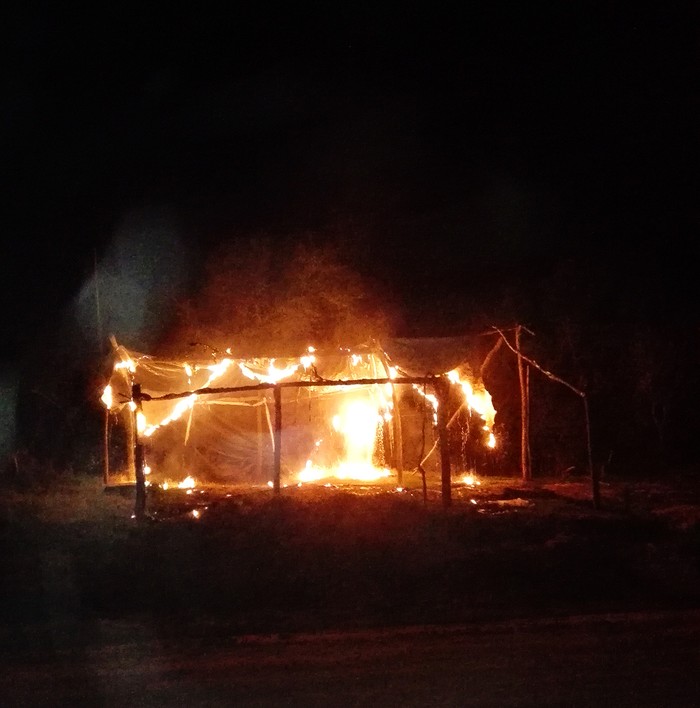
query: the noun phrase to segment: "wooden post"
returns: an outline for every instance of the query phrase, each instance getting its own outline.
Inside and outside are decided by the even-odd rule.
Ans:
[[[134,412],[126,406],[121,414],[125,423],[127,443],[127,459],[126,463],[127,469],[131,475],[135,480],[136,474],[135,456],[136,438],[136,424]]]
[[[135,404],[133,415],[134,445],[134,458],[136,487],[134,515],[137,521],[144,520],[146,513],[145,461],[143,447],[138,434],[137,416],[142,406],[141,389],[140,384],[133,384],[132,389],[132,400]]]
[[[398,486],[403,486],[403,449],[402,430],[401,415],[399,405],[398,396],[396,395],[395,386],[392,385],[393,416],[392,418],[394,437],[394,462],[397,472],[397,482]]]
[[[592,495],[593,505],[596,510],[600,510],[601,506],[600,483],[600,477],[598,469],[594,467],[592,460],[590,421],[588,403],[586,395],[582,394],[585,415],[586,429],[587,446],[588,464],[592,487]]]
[[[397,486],[403,486],[403,448],[401,415],[399,405],[399,399],[396,392],[396,387],[392,382],[391,386],[393,410],[392,421],[393,443],[394,441],[392,462],[397,472]],[[385,354],[383,352],[379,355],[387,375],[390,376],[391,367]]]
[[[521,409],[521,476],[523,481],[527,481],[531,480],[531,473],[529,455],[529,439],[528,388],[526,376],[525,366],[521,352],[521,345],[520,340],[522,325],[517,325],[515,329],[515,346],[520,387]]]
[[[109,480],[109,420],[110,412],[108,408],[105,408],[104,436],[103,439],[104,454],[103,471],[103,483],[105,487],[108,486]]]
[[[443,379],[435,384],[436,393],[438,401],[437,418],[437,425],[441,464],[441,486],[443,507],[447,508],[451,506],[451,464],[449,452],[447,419],[450,384],[446,379]]]
[[[257,480],[263,480],[263,461],[262,416],[262,405],[256,406],[257,424],[257,439],[258,443],[257,448],[257,463],[256,468]]]
[[[275,494],[280,495],[281,465],[281,450],[282,428],[282,414],[281,387],[276,384],[273,389],[275,406],[274,450],[274,471],[273,486]]]

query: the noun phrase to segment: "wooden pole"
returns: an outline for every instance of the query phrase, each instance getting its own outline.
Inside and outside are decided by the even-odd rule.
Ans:
[[[403,451],[402,428],[401,414],[398,397],[396,394],[395,388],[392,384],[393,417],[392,418],[394,437],[394,462],[397,472],[397,482],[398,486],[403,486]]]
[[[281,452],[282,430],[282,414],[281,387],[276,384],[273,389],[275,406],[274,450],[274,469],[273,486],[275,494],[279,495],[281,486],[280,484],[281,476]]]
[[[258,405],[256,408],[257,420],[257,438],[258,442],[257,449],[257,468],[256,472],[258,481],[263,479],[263,443],[262,420],[262,405]]]
[[[595,508],[600,508],[600,500],[599,479],[596,471],[593,466],[592,457],[591,435],[589,411],[587,397],[585,392],[575,387],[571,384],[550,372],[544,369],[534,360],[523,356],[522,358],[531,366],[538,370],[548,378],[562,384],[582,398],[584,408],[586,428],[586,438],[589,474],[592,481],[592,487],[593,501]],[[508,348],[519,356],[522,356],[519,349],[515,350],[498,328],[494,328],[502,338]]]
[[[402,427],[401,413],[399,405],[399,398],[396,392],[396,386],[391,383],[391,389],[393,409],[392,422],[393,440],[392,461],[397,473],[397,486],[403,486],[403,450]],[[388,359],[379,347],[381,353],[379,357],[388,376],[391,369]]]
[[[104,452],[103,475],[103,483],[105,487],[108,486],[109,480],[109,417],[110,413],[108,408],[105,408],[104,432],[103,441]]]
[[[525,366],[521,352],[521,348],[520,339],[522,327],[520,324],[515,329],[515,346],[520,387],[521,409],[521,477],[523,481],[529,481],[531,478],[531,473],[528,456],[529,442],[529,424],[528,411],[527,388]]]
[[[436,386],[436,392],[438,400],[437,419],[438,438],[439,442],[441,465],[441,486],[443,507],[447,508],[451,506],[451,464],[449,451],[448,430],[447,421],[449,393],[450,387],[449,383],[446,379],[441,381]]]
[[[590,422],[587,397],[582,395],[584,407],[586,423],[587,451],[589,472],[592,485],[592,494],[593,506],[598,511],[601,507],[600,484],[599,471],[593,466],[592,457],[591,435],[590,428]]]
[[[146,515],[145,463],[143,445],[138,434],[137,416],[142,406],[141,387],[139,383],[132,386],[132,400],[135,404],[133,415],[134,445],[134,454],[136,489],[134,515],[137,521],[143,520]]]
[[[530,425],[530,404],[531,400],[530,385],[530,367],[526,366],[525,370],[526,378],[526,397],[527,419],[526,451],[527,467],[530,478],[532,478],[532,463],[531,446]]]

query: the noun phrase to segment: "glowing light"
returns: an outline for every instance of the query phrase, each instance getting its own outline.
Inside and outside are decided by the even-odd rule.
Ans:
[[[305,370],[309,368],[315,361],[315,357],[312,355],[304,355],[306,356],[302,356],[300,360],[302,365]]]
[[[473,487],[474,486],[478,486],[482,483],[477,479],[475,475],[471,473],[466,473],[462,479],[462,481],[465,485]]]
[[[115,370],[126,369],[133,374],[136,370],[136,365],[134,361],[130,358],[124,361],[117,362],[114,367]]]
[[[389,469],[374,467],[371,463],[361,462],[342,462],[338,466],[331,468],[324,468],[315,466],[309,461],[307,461],[307,466],[298,476],[299,484],[313,482],[331,477],[342,480],[367,481],[375,481],[380,479],[389,477],[391,473]]]
[[[112,407],[113,402],[112,389],[111,385],[107,385],[104,389],[103,393],[100,399],[109,411]]]
[[[448,379],[461,387],[469,408],[479,414],[486,424],[485,429],[491,430],[495,419],[496,412],[492,402],[491,394],[482,386],[475,390],[473,386],[469,381],[461,379],[458,370],[453,370],[448,373]]]
[[[269,383],[274,384],[294,374],[299,369],[299,364],[290,365],[283,369],[277,369],[274,365],[274,359],[272,359],[268,369],[267,374],[263,374],[255,372],[246,365],[239,361],[239,367],[242,373],[248,378],[264,383]]]
[[[225,358],[218,362],[207,366],[207,369],[211,372],[209,377],[205,385],[205,387],[209,385],[213,380],[220,378],[233,363],[233,359]]]
[[[437,425],[437,417],[438,401],[435,395],[425,392],[422,387],[416,384],[413,384],[412,388],[425,398],[431,405],[433,409],[433,414],[432,419],[434,425]]]
[[[193,477],[188,475],[185,479],[178,483],[178,488],[183,489],[192,489],[196,487],[196,482]]]
[[[196,519],[200,518],[201,515],[199,510],[197,509],[192,509],[190,513]]]
[[[143,434],[146,438],[153,435],[157,429],[166,425],[173,421],[178,420],[185,412],[193,407],[197,398],[196,393],[191,395],[178,401],[175,405],[172,412],[158,423],[146,425],[145,415],[143,419],[143,422],[138,424],[143,426],[143,428],[139,427],[139,432]],[[140,411],[138,415],[143,415]]]

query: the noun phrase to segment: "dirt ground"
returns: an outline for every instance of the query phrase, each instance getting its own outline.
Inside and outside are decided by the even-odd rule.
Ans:
[[[405,478],[401,490],[394,483],[284,487],[278,497],[270,488],[197,488],[190,490],[149,490],[146,522],[135,522],[133,488],[105,489],[99,480],[76,475],[46,489],[0,489],[0,658],[5,668],[0,683],[1,705],[74,705],[79,694],[83,705],[352,705],[404,703],[408,705],[697,705],[700,656],[696,641],[700,607],[700,495],[696,483],[602,482],[602,508],[594,510],[588,480],[542,480],[525,484],[514,478],[485,478],[474,484],[455,481],[450,508],[443,507],[438,480],[430,480],[425,496],[420,479]]]

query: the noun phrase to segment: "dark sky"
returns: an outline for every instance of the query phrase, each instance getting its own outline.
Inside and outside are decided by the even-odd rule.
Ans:
[[[659,288],[670,278],[693,278],[698,244],[699,13],[694,3],[551,3],[367,4],[321,2],[260,10],[255,3],[226,10],[156,10],[120,5],[79,10],[19,4],[3,20],[2,156],[4,261],[2,325],[7,358],[20,354],[30,332],[37,332],[73,298],[122,225],[136,214],[165,213],[176,222],[183,249],[205,250],[221,238],[234,238],[257,230],[338,229],[371,236],[379,262],[390,264],[388,277],[434,284],[448,277],[479,286],[468,274],[476,269],[505,279],[507,272],[594,251],[618,269],[640,260],[659,266]]]

